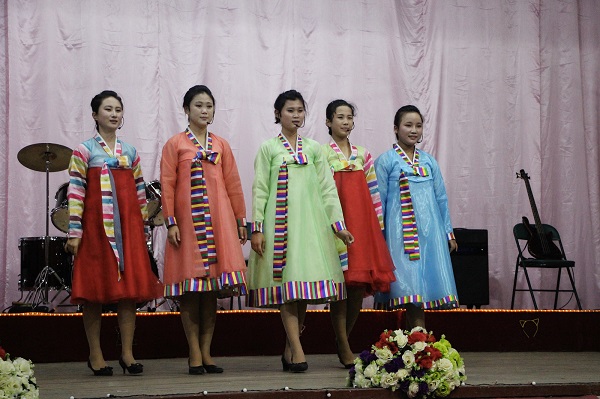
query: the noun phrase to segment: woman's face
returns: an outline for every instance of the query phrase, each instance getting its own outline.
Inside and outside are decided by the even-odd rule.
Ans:
[[[303,125],[305,117],[305,111],[303,103],[299,98],[295,100],[286,100],[282,109],[281,112],[275,110],[275,115],[279,117],[282,129],[288,132],[295,132],[299,127]]]
[[[210,96],[205,93],[200,93],[193,97],[190,103],[189,108],[185,108],[184,110],[187,116],[191,127],[202,128],[206,128],[208,124],[212,122],[214,118],[214,104]]]
[[[394,126],[394,131],[396,135],[398,144],[403,149],[413,149],[417,143],[421,139],[423,132],[423,125],[421,117],[417,112],[409,112],[402,116],[399,126]]]
[[[94,119],[97,123],[99,132],[115,132],[122,123],[123,115],[123,108],[119,100],[113,97],[107,97],[102,102],[97,112],[93,112],[92,115]]]
[[[345,139],[349,136],[351,132],[354,127],[354,116],[351,108],[346,105],[342,105],[337,107],[331,120],[326,120],[326,125],[331,128],[332,138],[337,141]]]

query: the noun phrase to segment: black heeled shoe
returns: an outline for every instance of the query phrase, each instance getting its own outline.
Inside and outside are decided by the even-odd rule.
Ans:
[[[300,363],[288,363],[289,371],[296,373],[304,372],[308,369],[308,365],[307,362],[302,362]]]
[[[206,371],[203,365],[196,366],[192,366],[191,367],[190,362],[188,358],[188,374],[193,375],[203,375],[205,372]]]
[[[290,363],[288,363],[285,359],[284,355],[282,355],[281,358],[282,368],[284,372],[286,372],[290,371]]]
[[[92,370],[95,377],[96,376],[112,376],[113,374],[113,368],[109,366],[106,366],[102,368],[97,370],[92,368],[91,362],[88,358],[87,364],[88,368]]]
[[[140,363],[132,363],[131,365],[127,366],[121,357],[119,360],[119,364],[123,370],[123,375],[127,371],[129,374],[134,375],[143,373],[143,365]]]
[[[224,369],[221,367],[214,365],[204,365],[204,370],[205,368],[206,373],[213,374],[223,373]]]
[[[353,361],[352,363],[347,364],[343,362],[339,352],[339,347],[337,339],[336,338],[335,343],[336,349],[339,362],[343,365],[345,369],[351,369],[354,365]]]

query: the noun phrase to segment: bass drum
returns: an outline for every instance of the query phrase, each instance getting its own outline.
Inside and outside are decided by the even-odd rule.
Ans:
[[[19,282],[19,290],[30,290],[35,288],[36,279],[45,266],[45,237],[22,237],[19,241],[19,249],[21,253],[21,272]],[[55,271],[57,276],[51,274],[48,281],[48,287],[58,289],[60,289],[62,285],[58,277],[62,280],[65,286],[71,287],[72,281],[72,273],[73,265],[72,256],[63,249],[67,239],[66,237],[48,237],[49,249],[48,265]]]
[[[59,230],[64,233],[68,233],[69,225],[69,219],[68,202],[67,193],[69,184],[68,182],[61,185],[55,195],[56,204],[54,209],[52,209],[51,214],[51,220],[53,225]]]
[[[164,224],[164,220],[161,203],[161,184],[157,179],[146,184],[147,209],[148,213],[148,218],[149,222],[155,226],[159,226]]]

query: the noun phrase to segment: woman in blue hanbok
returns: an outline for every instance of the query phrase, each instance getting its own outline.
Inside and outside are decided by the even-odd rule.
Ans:
[[[379,156],[375,163],[384,215],[386,241],[396,268],[395,273],[396,281],[392,283],[390,293],[378,293],[374,300],[387,308],[404,307],[407,311],[407,323],[409,328],[425,325],[424,309],[447,308],[458,307],[458,299],[450,256],[450,252],[458,248],[453,232],[445,187],[439,166],[433,156],[416,148],[416,144],[421,142],[423,133],[423,118],[417,107],[409,105],[400,108],[395,115],[394,130],[397,141],[390,150]]]

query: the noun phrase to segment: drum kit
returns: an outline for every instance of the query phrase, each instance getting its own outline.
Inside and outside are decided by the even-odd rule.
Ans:
[[[68,293],[58,305],[62,304],[70,297],[73,265],[72,256],[65,251],[66,237],[49,236],[49,221],[61,232],[68,233],[69,227],[69,216],[67,195],[69,182],[62,184],[58,189],[55,195],[55,207],[50,210],[49,173],[67,170],[73,150],[60,144],[46,143],[39,143],[23,147],[16,156],[22,165],[34,171],[45,172],[46,178],[46,216],[45,235],[41,237],[22,237],[19,241],[19,247],[21,254],[21,270],[18,288],[22,291],[30,291],[26,298],[22,301],[17,302],[21,308],[37,311],[51,311],[48,305],[52,304],[62,292]],[[156,180],[146,184],[147,205],[151,235],[147,243],[153,271],[158,277],[158,270],[153,253],[153,242],[152,237],[154,228],[164,224],[161,202],[161,189],[160,182]],[[49,301],[49,293],[51,289],[56,291],[53,297]]]

